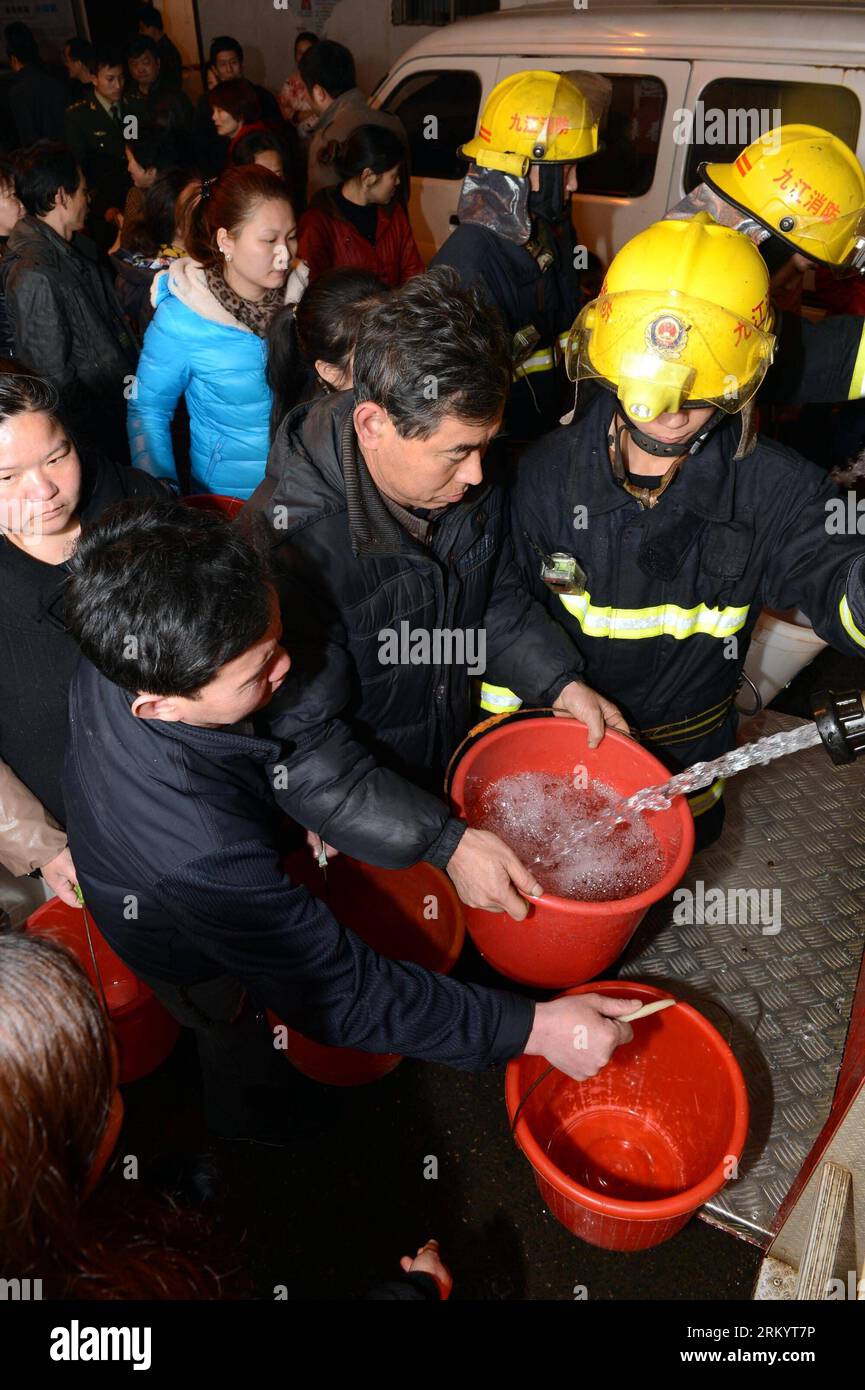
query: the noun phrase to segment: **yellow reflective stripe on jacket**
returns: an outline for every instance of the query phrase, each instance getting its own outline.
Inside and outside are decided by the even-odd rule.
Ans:
[[[554,358],[552,349],[543,349],[528,356],[515,368],[515,375],[526,374],[551,370],[554,366]]]
[[[865,633],[856,625],[851,612],[846,595],[840,599],[839,609],[840,617],[843,627],[854,642],[865,648]]]
[[[504,687],[499,687],[483,682],[481,686],[480,701],[481,708],[492,713],[513,712],[520,708],[523,702],[516,694]]]
[[[695,818],[709,810],[714,806],[723,794],[726,780],[719,778],[706,789],[687,798],[692,815]]]
[[[600,607],[592,604],[590,595],[587,591],[580,595],[559,594],[561,602],[576,619],[587,636],[602,638],[633,639],[652,638],[667,634],[681,640],[698,633],[723,639],[743,628],[750,606],[720,609],[707,607],[703,604],[687,609],[674,604],[638,609],[617,609],[610,606]]]
[[[848,395],[848,399],[858,399],[865,396],[865,322],[863,322],[863,328],[858,350],[855,361]]]
[[[556,356],[554,348],[545,348],[533,353],[521,362],[515,369],[515,375],[552,370],[556,364]],[[569,330],[559,335],[557,341],[562,353],[565,350],[569,335]]]

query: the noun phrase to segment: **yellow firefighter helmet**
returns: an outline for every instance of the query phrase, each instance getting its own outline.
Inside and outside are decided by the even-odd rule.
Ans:
[[[531,70],[517,73],[500,81],[489,95],[481,115],[478,134],[460,148],[460,153],[481,167],[523,177],[527,175],[531,163],[569,164],[595,153],[598,148],[598,132],[609,90],[609,83],[591,74]]]
[[[628,416],[637,424],[651,422],[663,413],[675,413],[684,406],[712,405],[736,414],[753,397],[771,362],[775,343],[767,267],[750,238],[713,222],[703,211],[691,219],[658,221],[628,242],[611,263],[598,297],[583,309],[570,332],[566,348],[566,368],[571,379],[599,378],[614,390]]]
[[[732,163],[709,163],[701,166],[701,177],[726,200],[758,220],[768,231],[784,239],[792,248],[821,264],[837,268],[865,266],[865,172],[851,149],[835,135],[818,127],[791,124],[778,127],[751,143]]]

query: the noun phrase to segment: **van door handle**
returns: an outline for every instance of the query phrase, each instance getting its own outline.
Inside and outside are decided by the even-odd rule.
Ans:
[[[456,213],[452,213],[449,217],[449,225],[456,227],[460,225],[460,219]]]

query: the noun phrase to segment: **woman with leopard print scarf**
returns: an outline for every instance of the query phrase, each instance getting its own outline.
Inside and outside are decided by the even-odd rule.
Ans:
[[[192,493],[209,492],[247,499],[262,479],[266,465],[271,397],[266,378],[267,330],[274,312],[285,302],[298,302],[309,278],[304,262],[297,263],[296,221],[287,185],[268,169],[253,165],[232,167],[216,180],[205,182],[191,214],[187,253],[154,279],[152,294],[155,313],[147,331],[127,414],[133,464]],[[170,429],[181,397],[185,398],[190,424],[190,466],[187,478],[179,476]]]

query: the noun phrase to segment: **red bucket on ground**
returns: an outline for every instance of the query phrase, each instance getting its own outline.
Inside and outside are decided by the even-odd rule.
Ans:
[[[90,936],[117,1045],[119,1061],[119,1082],[123,1084],[137,1080],[153,1071],[170,1055],[180,1031],[179,1025],[149,989],[112,950],[90,918]],[[33,934],[57,940],[77,957],[98,994],[99,987],[87,939],[82,909],[68,905],[55,897],[47,902],[27,919],[23,930]]]
[[[665,857],[666,869],[657,882],[639,894],[619,900],[599,902],[562,898],[549,892],[529,901],[528,917],[518,923],[505,914],[464,907],[467,930],[481,953],[499,973],[525,984],[557,989],[594,978],[619,957],[650,906],[671,891],[683,876],[693,852],[694,832],[693,819],[685,797],[677,797],[668,811],[647,813],[647,820]],[[602,781],[624,796],[667,780],[670,774],[655,757],[635,741],[609,729],[597,750],[588,747],[585,725],[571,718],[537,717],[500,724],[471,744],[455,768],[450,792],[455,811],[472,825],[484,792],[490,784],[517,772],[537,772],[572,777],[576,766],[585,767],[589,779]]]
[[[405,870],[384,870],[341,855],[328,861],[326,890],[322,874],[308,848],[288,856],[283,866],[294,883],[302,883],[316,896],[324,900],[338,921],[385,957],[413,962],[442,974],[450,973],[462,949],[465,932],[462,905],[450,880],[433,866],[422,863]],[[394,1069],[401,1060],[400,1054],[380,1054],[321,1044],[286,1026],[269,1012],[270,1026],[285,1028],[280,1038],[289,1061],[308,1077],[327,1084],[349,1086],[376,1081]]]
[[[701,1206],[717,1194],[734,1173],[747,1137],[749,1105],[743,1076],[733,1053],[714,1027],[695,1009],[681,1001],[674,1007],[633,1023],[634,1040],[617,1048],[607,1066],[591,1079],[579,1083],[555,1069],[529,1093],[516,1122],[515,1139],[534,1170],[536,1183],[546,1206],[562,1225],[588,1243],[612,1250],[639,1250],[660,1244],[675,1234]],[[511,1125],[523,1098],[549,1065],[544,1058],[523,1056],[507,1064],[506,1101]],[[567,995],[595,992],[640,1000],[637,1006],[673,996],[650,985],[623,980],[588,984],[566,991]]]

